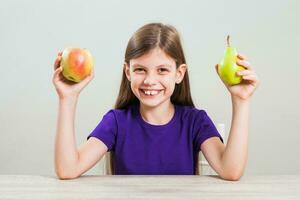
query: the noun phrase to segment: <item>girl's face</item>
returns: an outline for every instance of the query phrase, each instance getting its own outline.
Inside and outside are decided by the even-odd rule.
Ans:
[[[165,102],[170,102],[170,98],[175,88],[175,84],[181,82],[184,76],[186,69],[186,65],[184,64],[180,65],[176,70],[176,65],[175,61],[164,52],[164,51],[157,47],[146,54],[134,59],[131,59],[129,65],[125,62],[124,67],[125,73],[127,77],[131,84],[131,88],[134,94],[144,106],[152,107],[156,107]]]

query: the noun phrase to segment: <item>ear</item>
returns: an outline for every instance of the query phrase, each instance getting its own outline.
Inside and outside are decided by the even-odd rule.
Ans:
[[[177,68],[176,73],[176,81],[174,81],[178,84],[183,80],[185,73],[187,69],[187,65],[186,64],[182,64]]]
[[[130,66],[125,62],[124,61],[123,68],[124,72],[128,80],[131,81],[130,74]]]

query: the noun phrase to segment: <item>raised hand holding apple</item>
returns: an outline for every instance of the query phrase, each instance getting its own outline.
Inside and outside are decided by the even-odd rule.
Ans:
[[[84,87],[93,79],[94,75],[93,62],[91,54],[85,49],[75,48],[66,48],[63,52],[59,52],[54,64],[54,73],[52,81],[60,98],[66,98],[70,97],[73,98],[77,98]]]
[[[227,38],[227,43],[228,45],[225,51],[224,56],[221,62],[215,66],[217,73],[224,84],[228,90],[231,94],[232,98],[243,100],[249,100],[252,95],[259,84],[259,80],[257,76],[250,63],[244,55],[238,54],[235,48],[230,46],[229,41],[229,35]]]
[[[66,48],[63,52],[62,54],[61,65],[63,69],[62,74],[63,72],[64,77],[69,80],[77,83],[84,79],[85,77],[89,75],[93,67],[93,60],[92,56],[88,50],[87,49],[77,48]]]

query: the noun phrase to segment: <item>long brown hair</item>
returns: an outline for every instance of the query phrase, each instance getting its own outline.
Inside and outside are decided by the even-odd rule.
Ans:
[[[151,50],[157,47],[161,48],[166,54],[175,60],[177,69],[181,64],[186,64],[186,61],[182,47],[178,31],[171,25],[165,25],[161,23],[150,23],[145,25],[138,29],[130,39],[127,46],[125,54],[125,62],[129,65],[129,61],[132,59],[137,58],[147,53]],[[171,103],[179,105],[185,105],[195,107],[191,96],[189,80],[188,71],[186,71],[185,75],[181,83],[175,85],[174,93],[171,96]],[[139,101],[132,91],[130,85],[130,83],[126,76],[124,69],[118,96],[115,105],[115,109],[124,109],[129,105],[138,103]]]

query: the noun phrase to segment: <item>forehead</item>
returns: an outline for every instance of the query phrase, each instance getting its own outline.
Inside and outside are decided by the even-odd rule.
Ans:
[[[158,48],[156,48],[141,56],[137,58],[133,59],[130,60],[130,66],[139,65],[145,66],[148,67],[153,67],[162,65],[175,66],[176,64],[174,60],[174,59],[169,56],[161,49],[157,47]]]

